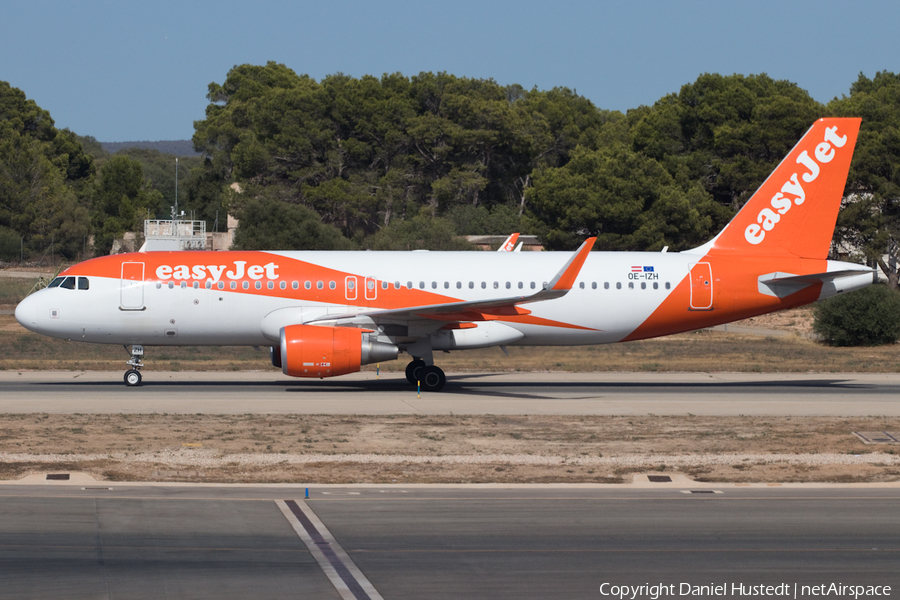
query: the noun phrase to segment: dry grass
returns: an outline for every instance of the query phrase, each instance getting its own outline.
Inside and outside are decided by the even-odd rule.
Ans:
[[[651,340],[612,345],[547,348],[509,347],[509,356],[494,348],[436,355],[436,361],[448,372],[471,371],[699,371],[762,372],[893,372],[900,370],[900,349],[899,345],[869,348],[832,348],[798,336],[768,337],[709,331],[701,331]],[[0,370],[124,370],[128,355],[122,347],[70,342],[45,337],[23,330],[11,315],[0,315]],[[146,362],[154,370],[194,370],[207,371],[271,369],[267,347],[257,350],[245,347],[147,347]],[[398,371],[406,367],[405,359],[381,364],[381,370]],[[363,368],[373,370],[375,365]]]
[[[80,470],[113,480],[160,480],[347,483],[356,482],[614,482],[648,468],[604,468],[577,464],[579,457],[652,457],[657,469],[665,472],[666,457],[700,455],[779,454],[859,454],[877,451],[894,453],[892,446],[865,446],[851,431],[900,430],[900,420],[879,418],[785,417],[734,417],[482,416],[174,415],[28,415],[0,415],[0,452],[32,455],[35,459],[0,462],[0,478],[11,478],[35,471]],[[874,464],[803,466],[736,459],[734,463],[681,469],[696,478],[719,481],[900,481],[900,467]],[[391,463],[377,459],[400,455],[429,457],[511,455],[566,458],[564,465],[522,465],[500,461],[476,464]],[[128,462],[124,457],[172,450],[210,453],[225,459],[219,467],[189,468],[168,462],[162,454],[158,461]],[[348,456],[334,463],[270,464],[252,468],[228,460],[229,455],[261,456],[310,454]],[[73,461],[50,464],[39,457],[52,454],[73,455]],[[355,462],[349,455],[377,455],[370,463]],[[89,460],[76,459],[79,454],[100,454]]]

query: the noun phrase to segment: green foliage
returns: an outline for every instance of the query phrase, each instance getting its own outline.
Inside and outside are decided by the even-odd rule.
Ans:
[[[476,250],[475,246],[457,237],[453,224],[448,220],[441,218],[433,218],[429,216],[425,208],[422,213],[410,219],[394,222],[366,240],[367,247],[372,250],[418,250],[422,249],[438,251]]]
[[[891,287],[898,287],[898,268],[890,266],[900,257],[900,75],[880,71],[871,81],[861,74],[850,90],[850,96],[834,100],[828,106],[828,110],[839,116],[855,116],[863,118],[847,184],[847,193],[850,201],[839,216],[835,238],[839,247],[861,249],[868,264],[872,266],[879,265],[887,276]],[[883,261],[884,254],[892,255],[894,261]]]
[[[279,196],[279,190],[250,188],[243,191],[239,200],[235,204],[235,213],[241,224],[236,233],[233,248],[239,250],[347,250],[355,248],[352,242],[343,237],[337,228],[324,223],[316,213],[305,206],[289,203],[286,199]]]
[[[81,251],[90,227],[88,211],[82,193],[95,174],[92,157],[84,152],[76,136],[67,130],[58,131],[48,113],[26,98],[24,93],[0,80],[0,226],[15,233],[19,241],[25,237],[26,253],[42,252],[52,243],[61,255],[73,258]]]
[[[143,176],[147,179],[150,187],[160,192],[162,198],[161,203],[164,211],[175,204],[175,183],[176,171],[175,156],[150,149],[128,148],[117,152],[115,156],[126,156],[135,160],[141,164]],[[185,184],[190,176],[191,170],[200,167],[204,160],[199,157],[178,157],[178,180],[179,208],[184,210]],[[168,218],[168,214],[159,216]]]
[[[864,289],[831,298],[817,305],[815,311],[813,329],[827,343],[834,346],[875,346],[895,343],[900,337],[900,293],[884,285],[873,285]]]
[[[152,188],[149,181],[143,175],[141,163],[127,156],[114,155],[103,167],[99,177],[91,192],[93,222],[95,234],[94,246],[100,253],[109,253],[115,238],[119,237],[127,231],[143,232],[143,219],[149,215],[154,217],[162,208],[162,196],[160,192]]]
[[[658,250],[667,245],[678,251],[698,244],[708,239],[713,219],[719,210],[705,191],[697,184],[684,188],[677,183],[658,161],[640,154],[621,144],[615,144],[595,151],[577,148],[568,164],[560,168],[545,169],[538,174],[528,194],[533,217],[532,227],[540,231],[545,246],[551,249],[574,249],[586,236],[598,236],[597,248],[601,250]]]
[[[736,211],[766,178],[817,118],[823,115],[824,109],[803,90],[791,82],[773,80],[764,74],[753,76],[704,74],[693,83],[682,86],[680,92],[663,97],[651,108],[643,108],[629,113],[634,149],[661,162],[673,177],[701,183],[715,201]]]
[[[19,259],[21,246],[21,236],[15,231],[7,227],[0,226],[0,261],[14,261]]]

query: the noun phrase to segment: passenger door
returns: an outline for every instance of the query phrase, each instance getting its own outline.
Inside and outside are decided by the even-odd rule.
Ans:
[[[144,266],[144,262],[123,262],[121,266],[120,305],[120,309],[125,310],[144,310],[144,292],[143,288]]]

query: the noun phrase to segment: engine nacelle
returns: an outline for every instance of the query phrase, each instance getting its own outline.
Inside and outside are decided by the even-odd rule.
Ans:
[[[303,325],[290,325],[280,329],[280,365],[284,374],[296,377],[313,377],[320,378],[336,376],[359,371],[361,365],[396,359],[399,351],[396,345],[375,340],[374,336],[362,329],[347,327],[334,327]]]

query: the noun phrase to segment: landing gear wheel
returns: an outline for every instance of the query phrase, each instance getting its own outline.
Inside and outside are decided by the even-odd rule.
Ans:
[[[133,369],[126,371],[124,376],[124,380],[127,386],[131,387],[140,385],[142,377],[139,371]]]
[[[417,385],[423,375],[419,370],[427,366],[423,359],[415,359],[408,364],[406,368],[406,377],[411,385]]]
[[[427,391],[440,391],[444,386],[446,382],[446,378],[444,372],[438,367],[433,365],[424,367],[420,372],[421,382],[421,387]]]

